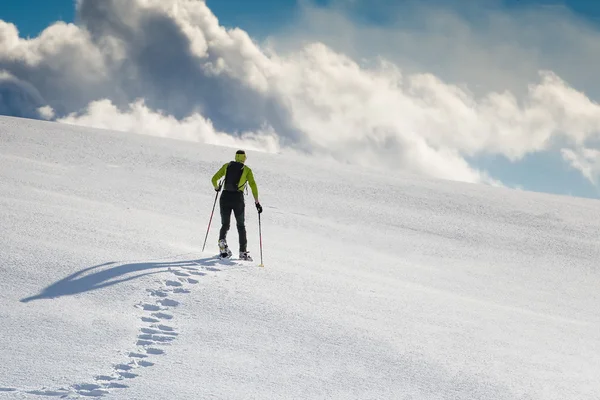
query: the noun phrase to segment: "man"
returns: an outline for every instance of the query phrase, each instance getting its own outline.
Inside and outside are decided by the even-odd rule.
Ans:
[[[259,202],[257,186],[251,169],[245,164],[246,158],[245,150],[237,150],[235,157],[235,161],[228,162],[219,169],[212,178],[212,183],[214,188],[218,193],[223,187],[223,192],[220,199],[220,209],[222,225],[220,230],[219,241],[218,243],[221,257],[229,258],[232,254],[228,247],[226,240],[226,236],[230,227],[231,211],[235,214],[239,239],[239,259],[252,261],[247,248],[247,240],[245,224],[245,214],[244,191],[247,183],[250,186],[258,212],[262,214],[262,208]],[[223,175],[225,178],[222,185],[217,182]]]

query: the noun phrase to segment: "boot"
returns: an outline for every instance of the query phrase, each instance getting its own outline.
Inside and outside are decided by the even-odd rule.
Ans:
[[[248,251],[240,251],[239,256],[239,258],[240,260],[253,261],[252,257],[250,256]]]
[[[222,239],[218,242],[220,254],[221,259],[222,258],[229,258],[232,256],[232,252],[231,251],[228,247],[226,240]]]

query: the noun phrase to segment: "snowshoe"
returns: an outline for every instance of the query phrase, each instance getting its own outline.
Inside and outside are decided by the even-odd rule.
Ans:
[[[230,258],[232,255],[232,253],[227,244],[225,240],[224,241],[223,239],[219,241],[219,249],[220,255],[219,253],[220,258]]]
[[[227,249],[225,252],[221,252],[219,255],[219,257],[223,259],[226,258],[228,259],[232,257],[232,253],[231,250]]]
[[[250,256],[248,251],[244,251],[246,252],[240,252],[239,255],[239,259],[242,260],[249,261],[253,261],[252,257]]]

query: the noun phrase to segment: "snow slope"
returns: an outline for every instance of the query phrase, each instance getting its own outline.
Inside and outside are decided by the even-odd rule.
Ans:
[[[600,399],[600,275],[599,270],[600,202],[369,171],[313,159],[249,152],[248,163],[255,172],[264,209],[262,225],[265,268],[259,268],[258,219],[252,203],[247,204],[248,245],[256,263],[214,261],[219,218],[216,212],[205,253],[201,249],[215,196],[208,180],[218,167],[232,158],[235,149],[37,121],[0,117],[0,399],[95,396],[120,399]],[[232,249],[237,252],[237,232],[233,228],[228,237]]]

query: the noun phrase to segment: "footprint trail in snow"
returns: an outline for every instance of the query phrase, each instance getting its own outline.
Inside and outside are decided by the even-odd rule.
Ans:
[[[75,384],[65,388],[53,389],[45,388],[33,390],[25,390],[9,387],[0,387],[0,397],[4,393],[23,393],[44,396],[70,399],[83,397],[101,397],[110,393],[115,389],[123,389],[128,387],[127,382],[137,377],[146,368],[151,367],[158,363],[160,358],[168,353],[166,349],[180,336],[173,322],[175,318],[173,312],[181,303],[180,295],[190,293],[189,287],[199,283],[198,277],[219,271],[219,269],[204,266],[191,261],[188,266],[169,267],[168,272],[172,275],[168,279],[162,280],[159,288],[146,288],[146,299],[134,305],[146,313],[140,320],[142,324],[135,342],[135,348],[126,352],[126,361],[119,363],[115,363],[110,374],[94,376],[92,383]]]

